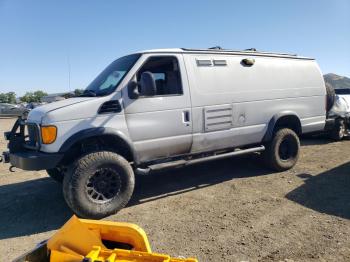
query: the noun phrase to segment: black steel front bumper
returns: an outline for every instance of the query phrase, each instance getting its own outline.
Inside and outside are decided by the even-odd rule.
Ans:
[[[63,158],[63,154],[59,153],[47,153],[39,151],[40,147],[39,128],[36,124],[31,123],[27,123],[20,117],[15,124],[10,132],[5,132],[5,139],[9,141],[8,145],[9,151],[3,153],[1,160],[6,163],[10,163],[14,167],[19,168],[25,170],[43,170],[48,169],[55,168]],[[28,134],[26,134],[25,127],[29,127]]]
[[[25,170],[44,170],[48,169],[55,168],[63,158],[63,154],[51,153],[47,153],[36,151],[27,150],[29,151],[18,152],[14,153],[4,152],[3,155],[3,161],[9,163],[13,166]]]

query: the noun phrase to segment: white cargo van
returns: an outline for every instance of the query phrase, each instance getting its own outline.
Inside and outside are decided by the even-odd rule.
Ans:
[[[116,212],[126,205],[132,195],[134,187],[134,173],[146,174],[154,170],[221,158],[252,152],[260,152],[269,167],[277,171],[282,171],[293,167],[298,159],[300,145],[298,135],[323,130],[326,116],[325,101],[326,91],[324,81],[315,59],[286,54],[259,52],[255,50],[236,51],[216,49],[169,49],[142,51],[115,60],[88,86],[82,96],[41,106],[31,111],[26,119],[19,119],[11,131],[4,134],[9,141],[9,151],[3,154],[3,162],[10,162],[12,166],[26,170],[46,170],[51,177],[58,181],[63,181],[63,194],[68,204],[77,215],[85,217],[100,218]]]

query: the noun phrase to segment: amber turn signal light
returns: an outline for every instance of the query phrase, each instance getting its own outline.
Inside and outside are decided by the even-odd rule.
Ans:
[[[57,135],[57,127],[55,126],[41,126],[41,133],[42,143],[45,144],[49,144],[53,143],[56,139]]]

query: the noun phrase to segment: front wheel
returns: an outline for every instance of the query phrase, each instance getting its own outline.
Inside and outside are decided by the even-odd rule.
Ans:
[[[296,164],[299,157],[300,145],[299,137],[297,135],[292,129],[284,128],[277,131],[274,136],[271,142],[266,145],[266,149],[263,153],[263,155],[266,165],[270,168],[278,172],[287,170],[291,168]]]
[[[121,156],[115,153],[106,151],[98,151],[83,156],[76,161],[64,177],[63,186],[63,194],[68,204],[75,214],[81,217],[99,219],[115,213],[124,207],[128,202],[132,195],[134,187],[134,173],[129,163]]]

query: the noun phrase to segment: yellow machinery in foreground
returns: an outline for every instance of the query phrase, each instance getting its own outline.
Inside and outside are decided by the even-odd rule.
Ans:
[[[73,216],[63,227],[46,242],[42,243],[34,250],[15,260],[15,262],[110,262],[199,262],[195,259],[191,258],[186,259],[182,258],[172,258],[167,255],[152,253],[146,234],[141,228],[134,224],[80,219]]]

